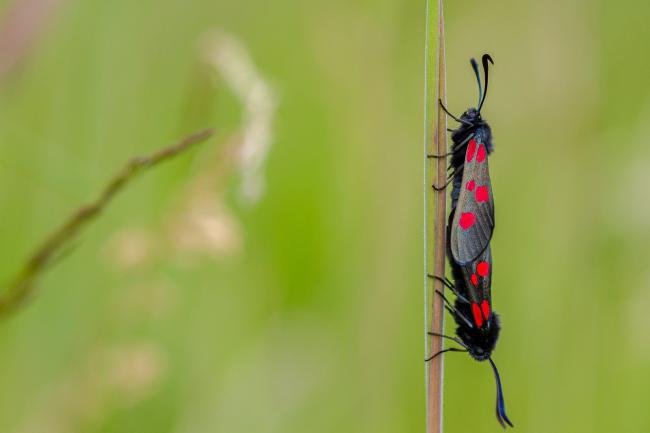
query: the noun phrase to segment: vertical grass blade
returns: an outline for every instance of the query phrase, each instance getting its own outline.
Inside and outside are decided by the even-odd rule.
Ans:
[[[438,100],[446,104],[445,52],[443,0],[427,0],[425,64],[425,154],[443,155],[447,153],[447,134],[446,115],[439,105]],[[425,273],[444,276],[445,260],[446,191],[436,191],[432,189],[433,184],[440,186],[445,185],[447,157],[429,158],[425,157]],[[438,356],[426,365],[426,394],[427,433],[442,433],[443,375],[443,356]],[[437,280],[429,278],[425,274],[425,330],[437,333],[443,333],[444,306],[441,297],[435,295],[435,290],[444,291],[444,286]],[[442,349],[442,338],[428,336],[425,345],[429,354],[436,353]]]

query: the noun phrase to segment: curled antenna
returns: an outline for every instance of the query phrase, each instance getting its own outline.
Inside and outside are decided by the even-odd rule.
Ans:
[[[492,367],[495,377],[497,386],[496,409],[496,416],[498,421],[504,429],[507,427],[506,424],[511,427],[515,427],[512,423],[508,418],[505,411],[505,404],[504,400],[502,387],[500,378],[498,370],[491,357],[488,359]]]
[[[482,57],[482,62],[484,73],[484,78],[485,82],[484,91],[482,95],[482,98],[477,109],[480,114],[480,112],[483,104],[487,93],[488,85],[488,61],[493,65],[495,64],[489,54],[484,54]],[[478,77],[478,72],[476,72],[476,73]]]
[[[481,83],[480,76],[478,68],[478,64],[474,58],[470,58],[470,63],[474,71],[477,81],[479,92],[479,94],[477,106],[479,106],[480,105],[483,98],[482,88]]]

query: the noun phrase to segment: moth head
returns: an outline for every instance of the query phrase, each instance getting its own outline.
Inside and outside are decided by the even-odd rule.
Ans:
[[[491,355],[496,345],[500,331],[500,325],[498,315],[493,312],[487,320],[481,327],[474,326],[470,327],[463,323],[458,327],[456,332],[465,345],[470,355],[476,360],[481,361],[488,359]]]
[[[475,108],[468,108],[461,116],[461,120],[465,121],[472,124],[473,126],[477,126],[478,124],[482,123],[481,115],[479,111]]]

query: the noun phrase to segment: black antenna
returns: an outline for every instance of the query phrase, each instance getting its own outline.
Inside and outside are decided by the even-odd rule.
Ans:
[[[493,369],[496,381],[497,386],[496,409],[496,416],[498,421],[503,428],[507,428],[506,423],[511,427],[515,427],[512,423],[508,418],[505,411],[505,405],[500,377],[496,366],[491,357],[488,359]]]
[[[478,65],[475,59],[471,58],[470,62],[473,69],[474,70],[478,85],[479,93],[479,97],[477,105],[477,106],[482,103],[481,102],[483,98],[482,88],[481,84],[479,71],[478,69]]]
[[[484,72],[485,82],[485,88],[480,102],[477,110],[480,113],[483,104],[487,93],[488,85],[488,61],[493,65],[495,64],[489,54],[484,54],[482,57],[482,63]],[[478,77],[478,73],[477,71],[477,75]]]

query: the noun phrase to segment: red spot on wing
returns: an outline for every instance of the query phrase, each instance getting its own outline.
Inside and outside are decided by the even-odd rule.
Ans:
[[[474,225],[476,221],[476,217],[474,213],[470,212],[464,212],[466,213],[462,213],[459,220],[459,224],[463,230],[467,230]]]
[[[480,163],[483,162],[486,158],[486,150],[484,144],[480,144],[478,150],[476,157],[476,161]]]
[[[473,191],[475,188],[475,181],[473,180],[469,180],[466,184],[466,189],[470,191]]]
[[[489,188],[486,186],[480,186],[476,188],[475,197],[477,202],[487,202],[489,199]]]
[[[470,139],[467,149],[466,154],[466,158],[467,162],[470,162],[474,157],[474,155],[476,151],[476,142],[474,139]]]
[[[484,317],[486,321],[489,319],[490,313],[490,306],[488,301],[487,300],[483,300],[481,304],[481,309]]]
[[[478,285],[478,276],[476,274],[472,274],[470,277],[471,282],[476,288]]]
[[[482,314],[481,310],[478,304],[473,302],[471,306],[474,322],[479,329],[482,325],[484,320]]]
[[[489,265],[486,261],[482,261],[477,264],[476,271],[481,277],[485,277],[488,275],[489,271]]]

